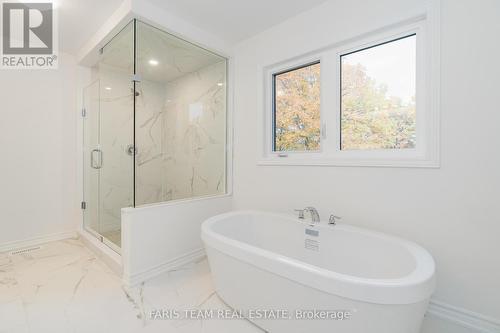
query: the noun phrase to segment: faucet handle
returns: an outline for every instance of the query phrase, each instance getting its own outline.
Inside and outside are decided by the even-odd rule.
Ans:
[[[302,209],[294,209],[295,212],[298,212],[298,218],[300,219],[304,219],[304,210]]]
[[[336,224],[336,220],[339,219],[341,219],[341,217],[333,215],[332,213],[329,218],[329,223],[330,225],[334,225]]]

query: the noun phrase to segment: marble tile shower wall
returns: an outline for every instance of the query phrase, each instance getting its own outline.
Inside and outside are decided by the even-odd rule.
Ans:
[[[100,171],[100,212],[101,216],[98,232],[105,233],[120,230],[121,226],[121,208],[133,205],[133,157],[127,154],[127,147],[133,143],[133,92],[130,80],[130,75],[111,66],[101,63],[99,67],[100,89],[100,142],[103,153],[103,167]]]
[[[166,85],[165,115],[163,119],[165,129],[163,138],[165,143],[163,171],[167,178],[165,195],[163,200],[180,199],[198,196],[219,194],[225,192],[226,153],[225,149],[226,127],[226,62],[220,62],[193,73],[188,74]]]
[[[183,76],[167,84],[144,80],[137,86],[136,111],[136,204],[140,205],[199,196],[225,193],[225,174],[226,102],[225,82],[226,70],[225,62],[220,62]],[[102,212],[100,232],[120,230],[120,208],[132,204],[132,157],[126,153],[128,145],[132,144],[133,104],[133,94],[130,83],[130,75],[102,64],[99,72],[101,83],[101,142],[105,158],[101,176]]]
[[[165,158],[164,150],[165,150],[163,137],[165,131],[163,119],[165,113],[164,109],[165,101],[165,85],[151,81],[143,80],[137,87],[138,95],[136,99],[136,144],[137,148],[136,167],[136,204],[139,205],[164,201],[166,186],[165,188],[166,176],[163,171],[163,166]]]

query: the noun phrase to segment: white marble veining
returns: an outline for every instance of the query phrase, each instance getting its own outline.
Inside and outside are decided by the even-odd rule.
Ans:
[[[127,147],[133,143],[133,90],[131,90],[130,75],[124,72],[120,72],[115,68],[100,63],[99,70],[100,99],[99,110],[99,142],[103,157],[103,166],[99,170],[100,174],[99,185],[99,201],[100,219],[98,232],[102,233],[120,230],[121,226],[121,208],[133,205],[133,156],[127,155]]]
[[[225,165],[226,161],[225,150],[226,128],[226,62],[219,62],[196,72],[188,74],[166,85],[165,118],[165,162],[165,172],[170,189],[170,198],[175,199],[224,193],[225,189]]]
[[[138,95],[136,99],[136,143],[137,147],[136,170],[136,204],[140,205],[177,199],[222,193],[225,191],[225,174],[226,100],[225,85],[226,65],[223,61],[184,75],[172,81],[160,83],[144,79],[138,85]]]
[[[110,233],[119,235],[121,227],[121,208],[135,205],[149,204],[178,199],[225,193],[226,182],[226,61],[218,56],[175,37],[139,22],[138,27],[138,53],[135,63],[142,80],[135,82],[135,99],[131,75],[134,63],[132,25],[128,26],[105,47],[101,60],[93,69],[94,84],[87,90],[85,143],[86,149],[85,200],[88,204],[85,226],[102,235]],[[93,149],[101,149],[102,167],[98,170],[90,168],[90,154]],[[121,240],[112,238],[112,242],[119,247]],[[157,63],[154,67],[148,63],[153,57]],[[136,153],[135,161],[131,150],[134,144]]]
[[[119,232],[121,228],[121,208],[133,205],[133,157],[127,154],[127,147],[133,143],[133,93],[130,86],[130,76],[126,73],[106,64],[101,64],[93,70],[96,78],[93,84],[85,89],[85,100],[84,104],[86,111],[84,127],[85,151],[85,174],[84,178],[85,186],[84,190],[87,207],[85,214],[85,226],[101,234]],[[91,155],[93,149],[100,149],[102,153],[102,168],[98,169],[91,168]]]
[[[153,320],[150,316],[151,310],[192,309],[229,309],[215,294],[208,265],[206,260],[191,264],[177,270],[166,273],[135,288],[127,288],[122,285],[121,279],[78,240],[67,240],[44,244],[41,249],[23,254],[10,255],[6,253],[0,254],[0,333],[28,332],[33,333],[63,333],[160,332],[164,333],[219,332],[257,333],[263,331],[245,320],[220,320],[216,319],[204,320],[187,319],[169,320]]]
[[[140,205],[190,197],[221,193],[225,192],[225,149],[226,125],[225,62],[219,62],[164,84],[143,79],[137,86],[136,107],[136,204]],[[89,119],[96,118],[88,135],[100,135],[95,139],[103,153],[103,166],[99,171],[99,182],[92,182],[92,178],[89,174],[89,204],[99,192],[99,221],[90,221],[90,227],[100,233],[115,232],[120,230],[120,208],[132,205],[133,187],[133,157],[127,154],[127,147],[133,143],[133,95],[128,74],[109,65],[101,64],[98,70],[99,78],[97,96],[99,102],[96,107],[87,109]]]

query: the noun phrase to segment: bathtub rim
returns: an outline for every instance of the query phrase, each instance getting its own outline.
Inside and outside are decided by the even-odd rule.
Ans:
[[[205,245],[214,248],[220,252],[245,262],[259,269],[265,270],[288,279],[331,294],[355,300],[379,304],[410,304],[419,302],[430,298],[436,287],[435,268],[434,260],[427,250],[415,243],[402,238],[365,228],[342,224],[338,224],[333,227],[346,231],[355,232],[388,240],[397,243],[407,249],[415,261],[415,269],[407,275],[396,278],[367,278],[345,274],[333,271],[290,257],[235,240],[214,231],[212,226],[221,220],[238,216],[259,215],[281,218],[302,224],[306,227],[321,229],[331,229],[332,226],[324,225],[313,225],[297,220],[293,215],[253,210],[239,210],[213,216],[202,223],[201,236]]]

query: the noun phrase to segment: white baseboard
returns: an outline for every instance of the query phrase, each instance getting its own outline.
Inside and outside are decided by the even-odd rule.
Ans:
[[[431,300],[428,311],[428,315],[434,316],[443,320],[451,322],[479,333],[496,333],[500,332],[500,321],[474,312],[457,307],[435,300]]]
[[[46,235],[18,241],[14,241],[0,244],[0,252],[6,252],[24,248],[35,246],[44,243],[66,239],[71,238],[76,238],[77,236],[76,230],[69,232],[64,232]]]
[[[129,275],[123,274],[123,282],[128,286],[134,286],[154,277],[158,275],[178,268],[185,265],[196,261],[201,259],[205,257],[205,252],[203,248],[202,248],[189,252],[183,255],[141,272]]]

